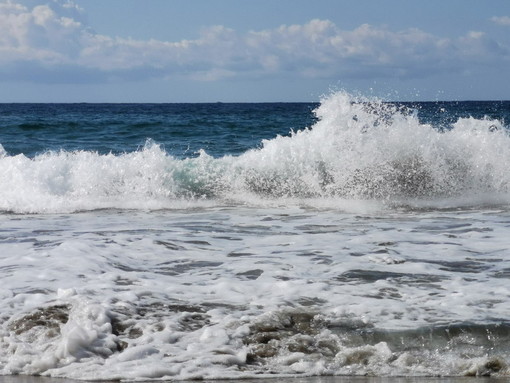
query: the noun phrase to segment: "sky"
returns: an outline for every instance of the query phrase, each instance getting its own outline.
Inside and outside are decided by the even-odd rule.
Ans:
[[[0,0],[0,102],[275,102],[316,101],[333,91],[342,90],[358,95],[394,100],[510,100],[510,0],[185,0]]]

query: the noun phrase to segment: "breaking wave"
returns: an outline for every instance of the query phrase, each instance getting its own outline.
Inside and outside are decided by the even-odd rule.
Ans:
[[[507,169],[510,162],[510,138],[504,124],[499,120],[468,118],[460,118],[448,129],[442,130],[419,121],[415,110],[381,101],[357,99],[343,91],[327,96],[315,111],[317,121],[313,126],[285,137],[279,136],[262,142],[262,146],[237,156],[214,158],[202,150],[197,158],[175,159],[156,143],[150,141],[139,151],[117,155],[83,151],[46,152],[31,159],[23,155],[9,156],[0,145],[0,210],[19,213],[64,212],[110,208],[149,209],[170,208],[201,204],[260,203],[285,203],[290,200],[325,200],[332,201],[373,200],[398,205],[428,201],[458,201],[509,202],[510,175]]]

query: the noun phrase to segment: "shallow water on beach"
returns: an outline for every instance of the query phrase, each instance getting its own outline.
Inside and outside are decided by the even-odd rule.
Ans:
[[[183,377],[248,376],[263,374],[334,374],[434,375],[491,374],[506,368],[510,337],[507,278],[510,267],[507,232],[510,221],[510,213],[495,209],[389,212],[383,210],[355,214],[329,209],[296,208],[292,209],[221,207],[203,209],[148,212],[106,210],[76,214],[33,216],[3,215],[0,220],[1,245],[11,257],[1,259],[2,287],[5,353],[1,356],[5,371],[36,373],[91,379],[112,379],[179,375]]]

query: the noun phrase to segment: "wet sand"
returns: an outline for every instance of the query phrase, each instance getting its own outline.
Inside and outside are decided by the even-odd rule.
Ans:
[[[272,378],[250,379],[216,380],[207,379],[200,382],[206,383],[231,383],[235,382],[246,383],[505,383],[510,382],[510,377],[413,377],[372,377],[328,376],[326,377],[318,377]],[[100,381],[83,381],[64,378],[52,378],[32,376],[15,375],[17,376],[0,376],[0,383],[95,383]],[[173,383],[185,383],[182,381],[170,381]]]

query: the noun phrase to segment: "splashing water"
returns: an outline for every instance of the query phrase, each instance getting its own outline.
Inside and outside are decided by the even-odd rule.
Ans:
[[[439,198],[447,196],[459,196],[469,193],[477,194],[486,192],[507,193],[509,179],[505,169],[510,157],[509,137],[499,121],[467,119],[460,119],[449,131],[441,132],[429,125],[423,125],[411,111],[377,101],[373,102],[356,102],[348,94],[340,93],[327,98],[315,112],[319,121],[310,129],[299,132],[288,138],[281,137],[264,142],[264,149],[247,153],[239,159],[237,165],[243,168],[246,180],[273,195],[306,196],[334,196],[357,199],[362,198],[389,199],[400,197],[416,197]]]
[[[30,159],[24,155],[10,156],[0,148],[0,210],[16,212],[52,212],[115,208],[170,208],[183,203],[262,203],[281,203],[283,199],[377,200],[387,203],[407,203],[411,200],[486,199],[490,202],[495,196],[508,202],[509,180],[507,165],[510,161],[510,138],[501,121],[488,119],[460,118],[447,130],[420,123],[415,110],[376,100],[357,99],[341,91],[325,98],[315,112],[317,123],[306,129],[263,141],[261,148],[250,150],[236,157],[228,155],[215,159],[202,150],[197,158],[178,159],[168,154],[157,144],[149,140],[141,150],[117,155],[83,151],[47,152]]]

